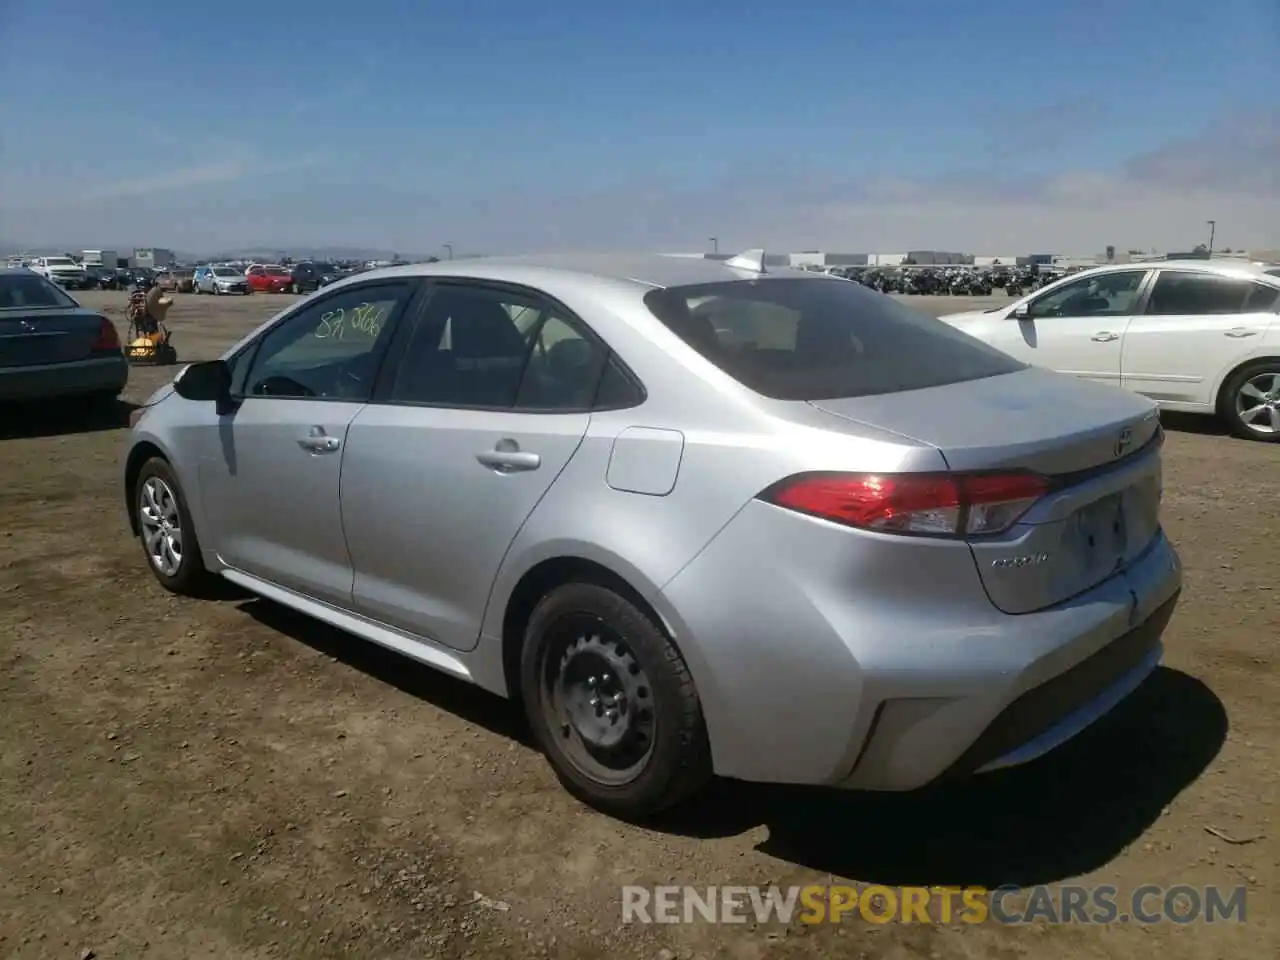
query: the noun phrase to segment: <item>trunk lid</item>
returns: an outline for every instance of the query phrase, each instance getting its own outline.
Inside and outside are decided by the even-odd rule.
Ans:
[[[1010,530],[997,536],[972,538],[969,545],[991,603],[1008,614],[1030,613],[1061,603],[1119,574],[1146,550],[1159,531],[1159,508],[1162,487],[1159,420],[1154,404],[1138,395],[1034,368],[1013,374],[930,389],[877,396],[814,401],[813,405],[829,414],[886,429],[937,448],[953,471],[1026,469],[1051,477],[1053,489]]]
[[[0,368],[71,362],[89,359],[101,328],[101,316],[87,309],[60,309],[38,310],[27,309],[20,311],[0,310]]]

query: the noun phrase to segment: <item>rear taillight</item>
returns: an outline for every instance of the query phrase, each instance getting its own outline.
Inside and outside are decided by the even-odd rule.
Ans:
[[[800,474],[767,489],[760,498],[775,505],[845,525],[882,532],[944,537],[980,536],[1007,531],[1050,488],[1046,478],[1029,472],[957,474],[864,474],[826,473]]]
[[[100,353],[119,352],[121,346],[116,329],[110,320],[104,317],[100,321],[99,331],[90,351]]]

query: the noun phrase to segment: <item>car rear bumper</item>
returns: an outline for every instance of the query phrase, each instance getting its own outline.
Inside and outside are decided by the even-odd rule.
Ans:
[[[946,775],[965,775],[1030,761],[1073,737],[1134,690],[1157,667],[1162,651],[1160,639],[1181,589],[1181,564],[1162,532],[1127,570],[1077,598],[1036,613],[1007,616],[987,601],[965,544],[862,534],[752,502],[695,560],[663,588],[658,607],[676,635],[701,695],[717,774],[746,780],[829,785],[878,790],[912,790]]]
[[[0,400],[22,400],[74,396],[94,393],[121,392],[127,384],[129,372],[128,362],[123,355],[67,363],[13,367],[0,367]]]

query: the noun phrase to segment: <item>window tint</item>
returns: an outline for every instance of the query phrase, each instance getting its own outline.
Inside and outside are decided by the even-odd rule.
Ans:
[[[1125,316],[1133,313],[1136,307],[1139,289],[1146,274],[1146,270],[1131,270],[1085,277],[1066,284],[1035,300],[1029,306],[1028,316],[1032,318]]]
[[[1252,293],[1255,286],[1252,282],[1213,275],[1170,271],[1161,271],[1158,276],[1146,312],[1150,315],[1172,316],[1233,314],[1242,312],[1246,298]]]
[[[311,397],[367,401],[393,325],[414,289],[410,283],[391,283],[351,289],[307,306],[268,332],[262,340],[246,380],[246,396]]]
[[[583,410],[592,407],[607,351],[562,318],[553,313],[547,315],[536,332],[522,377],[516,403],[517,408],[549,410]]]
[[[56,286],[37,274],[29,273],[17,273],[6,276],[0,276],[0,309],[45,308],[72,308],[77,306],[76,302]]]
[[[735,281],[655,290],[645,295],[645,302],[658,319],[703,356],[755,392],[777,399],[804,400],[890,393],[985,378],[1025,369],[1025,365],[948,325],[867,288],[843,279],[785,279]]]
[[[433,295],[407,349],[391,393],[392,401],[470,407],[510,407],[515,403],[531,342],[543,313],[541,305],[513,294],[485,289],[444,285]]]
[[[618,409],[637,405],[643,401],[644,397],[643,393],[626,372],[616,357],[610,354],[598,384],[594,404],[597,409]]]
[[[1280,288],[1255,283],[1251,285],[1252,289],[1245,302],[1244,312],[1263,312],[1275,310],[1280,304]]]

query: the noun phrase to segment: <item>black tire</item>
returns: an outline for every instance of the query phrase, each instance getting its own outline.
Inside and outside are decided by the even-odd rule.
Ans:
[[[688,799],[712,778],[710,750],[699,698],[684,658],[662,629],[629,600],[610,589],[589,583],[568,583],[550,592],[536,606],[526,628],[521,660],[521,692],[526,713],[535,738],[565,788],[583,802],[603,812],[628,820],[645,820]],[[581,757],[588,749],[575,728],[556,710],[552,676],[563,676],[563,664],[587,638],[583,631],[593,634],[590,640],[614,653],[625,650],[635,668],[629,678],[643,682],[629,702],[641,704],[623,709],[628,729],[643,722],[652,735],[634,734],[652,744],[620,780],[609,782],[584,769]]]
[[[1261,442],[1280,443],[1280,429],[1269,433],[1258,431],[1242,418],[1237,402],[1241,390],[1249,381],[1269,375],[1278,378],[1273,384],[1270,401],[1278,406],[1274,409],[1280,409],[1280,379],[1280,358],[1265,358],[1247,363],[1232,374],[1224,384],[1219,405],[1219,412],[1232,433],[1239,438]]]
[[[200,596],[202,586],[208,582],[209,575],[203,563],[198,539],[184,495],[171,465],[163,458],[153,457],[144,463],[137,477],[132,494],[138,518],[139,540],[149,568],[162,587],[176,595]],[[181,541],[181,558],[176,570],[170,572],[160,569],[153,559],[146,543],[143,516],[147,483],[154,478],[158,479],[172,492],[180,525]]]

